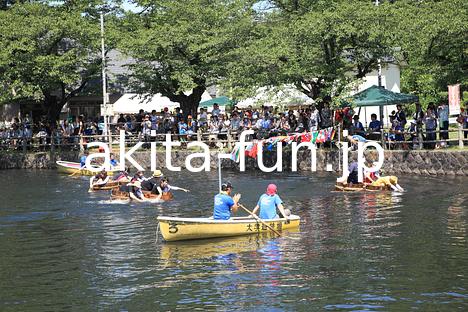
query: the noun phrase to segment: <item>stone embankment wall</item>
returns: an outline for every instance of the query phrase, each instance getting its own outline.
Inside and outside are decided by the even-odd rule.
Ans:
[[[385,157],[383,168],[387,174],[394,174],[398,175],[405,174],[432,175],[447,175],[468,176],[468,151],[460,150],[412,151],[385,151]],[[79,151],[62,152],[53,153],[47,152],[24,154],[20,152],[0,153],[0,169],[44,169],[55,168],[55,160],[61,160],[78,161]],[[340,171],[342,158],[337,150],[317,149],[317,171],[327,171],[327,164],[331,165],[332,171]],[[311,171],[311,152],[307,150],[302,150],[298,152],[297,165],[298,171]],[[173,151],[171,158],[171,165],[185,167],[185,159],[190,153],[186,151]],[[142,167],[150,169],[150,151],[139,151],[132,156]],[[283,171],[291,171],[291,151],[283,151]],[[265,166],[270,167],[276,163],[276,152],[265,152],[264,161]],[[157,155],[157,168],[166,168],[165,152],[161,151]],[[237,170],[240,165],[228,159],[223,159],[222,164],[223,168]],[[250,158],[246,158],[246,170],[258,170],[257,160]],[[217,151],[211,151],[211,169],[217,168]],[[195,168],[203,164],[203,158],[194,158],[191,163]],[[376,159],[376,153],[371,151],[365,154],[370,159]],[[349,152],[349,161],[356,158],[356,152]]]

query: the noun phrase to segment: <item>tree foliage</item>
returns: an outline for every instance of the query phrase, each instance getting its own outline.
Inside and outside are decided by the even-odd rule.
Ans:
[[[130,65],[132,73],[131,78],[133,89],[140,93],[147,94],[160,93],[175,102],[179,102],[185,114],[191,114],[196,115],[197,108],[203,93],[209,85],[214,84],[226,76],[227,67],[233,60],[233,51],[240,45],[249,32],[252,24],[252,5],[251,1],[231,0],[196,0],[178,1],[163,0],[159,1],[137,1],[139,5],[146,9],[140,14],[129,13],[124,23],[125,35],[119,47],[136,61]]]
[[[241,94],[260,86],[276,86],[282,84],[292,84],[314,100],[330,102],[332,98],[344,93],[353,82],[364,77],[377,67],[377,59],[391,56],[393,52],[392,45],[393,36],[387,29],[392,22],[385,7],[377,8],[368,1],[299,1],[271,1],[275,8],[264,14],[262,21],[257,24],[257,38],[239,52],[242,65],[231,70],[233,77],[230,81],[236,81],[236,89]]]
[[[90,19],[84,14],[83,7],[65,1],[62,5],[50,5],[38,2],[15,4],[0,12],[0,27],[2,31],[0,35],[0,84],[5,86],[0,93],[0,99],[4,101],[12,101],[16,99],[31,99],[39,101],[50,120],[56,120],[62,107],[68,100],[82,91],[91,80],[99,77],[101,61],[100,54],[100,42],[99,21]]]
[[[468,2],[461,0],[446,0],[442,1],[396,1],[392,8],[400,26],[396,30],[401,48],[402,72],[402,87],[403,91],[419,94],[423,103],[443,101],[448,101],[444,94],[447,90],[447,85],[451,84],[460,83],[465,90],[468,85],[468,23],[466,22],[468,14]]]

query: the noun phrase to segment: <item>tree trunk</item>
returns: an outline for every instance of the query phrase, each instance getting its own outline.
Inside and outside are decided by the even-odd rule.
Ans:
[[[45,95],[44,104],[46,109],[47,115],[47,119],[50,123],[54,123],[59,120],[61,110],[65,104],[61,101],[58,101],[57,97],[55,96],[49,95]]]
[[[187,118],[188,115],[192,115],[195,120],[197,116],[198,107],[201,100],[202,96],[206,89],[206,87],[202,86],[196,86],[192,91],[191,95],[179,94],[175,95],[173,94],[169,94],[165,95],[172,101],[180,103],[180,108],[182,109],[184,117]]]

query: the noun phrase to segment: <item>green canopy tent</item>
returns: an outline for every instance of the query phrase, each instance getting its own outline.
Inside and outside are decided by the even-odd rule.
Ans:
[[[380,106],[401,104],[410,103],[414,103],[418,102],[418,97],[414,95],[393,92],[374,85],[356,94],[352,98],[352,102],[355,106],[359,107],[372,106]]]
[[[383,125],[384,120],[383,111],[383,107],[388,105],[407,104],[411,103],[415,103],[419,101],[418,97],[414,95],[393,92],[382,87],[374,85],[352,96],[349,104],[354,104],[354,106],[359,107],[358,115],[360,115],[362,107],[379,107],[379,111],[380,119]],[[382,143],[383,141],[383,133],[382,131]],[[364,114],[367,116],[367,113]],[[367,124],[367,117],[366,122]]]
[[[233,104],[233,101],[228,98],[229,97],[223,96],[219,96],[221,97],[217,97],[210,100],[204,101],[199,103],[199,107],[211,107],[215,104],[217,104],[221,107],[222,106],[228,106]]]

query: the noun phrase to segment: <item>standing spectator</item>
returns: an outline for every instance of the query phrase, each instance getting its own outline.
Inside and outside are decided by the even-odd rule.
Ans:
[[[151,136],[151,134],[152,124],[150,120],[149,115],[145,115],[144,118],[143,122],[141,124],[141,132],[146,141],[149,141]]]
[[[157,132],[158,130],[159,122],[158,118],[159,119],[157,115],[156,110],[152,110],[150,118],[151,124],[151,130],[155,130]]]
[[[297,125],[296,115],[295,117],[294,113],[288,113],[288,122],[290,130],[291,131],[295,131],[295,128],[296,130],[298,123]]]
[[[308,127],[310,131],[317,131],[319,128],[320,119],[320,115],[318,109],[313,105],[311,110],[310,117],[308,123],[309,123]]]
[[[407,122],[406,116],[404,112],[401,104],[398,104],[397,107],[397,111],[395,115],[396,120],[398,121],[400,125],[404,128]]]
[[[437,121],[436,116],[432,108],[432,107],[429,106],[426,112],[426,114],[424,118],[424,122],[426,129],[426,141],[435,141],[436,139],[436,135]],[[426,144],[428,148],[433,149],[435,148],[435,142],[430,142]]]
[[[291,131],[289,130],[291,129],[287,118],[285,115],[282,115],[279,124],[280,133],[285,134]]]
[[[219,125],[220,131],[220,135],[219,133],[218,138],[223,139],[223,140],[227,139],[227,134],[230,128],[230,122],[228,118],[224,114],[220,114],[219,116],[220,120]]]
[[[125,123],[126,123],[126,119],[124,118],[124,114],[120,114],[118,119],[117,121],[118,125],[120,128],[124,127]]]
[[[329,103],[325,103],[320,115],[320,121],[321,119],[320,125],[322,129],[325,128],[331,127],[332,125],[332,112],[329,107]]]
[[[177,123],[183,119],[184,119],[184,116],[182,111],[179,107],[175,109],[175,118],[174,122]]]
[[[461,108],[461,112],[458,117],[457,120],[458,123],[460,123],[464,130],[464,139],[467,139],[468,137],[468,103],[466,103],[465,108]]]
[[[125,131],[130,133],[132,132],[134,128],[133,126],[134,124],[132,120],[131,116],[126,115],[128,116],[126,116]]]
[[[449,109],[448,105],[444,102],[438,107],[439,125],[439,131],[440,129],[439,136],[439,140],[448,140],[449,136],[448,132],[449,124]]]
[[[136,133],[138,133],[142,131],[142,126],[143,120],[145,116],[144,111],[143,109],[140,109],[138,114],[135,117],[135,129]]]

